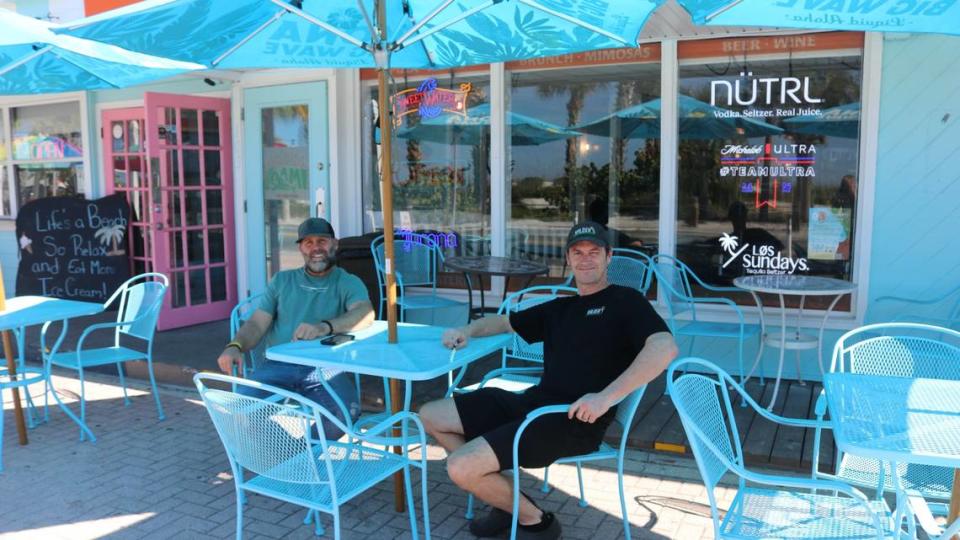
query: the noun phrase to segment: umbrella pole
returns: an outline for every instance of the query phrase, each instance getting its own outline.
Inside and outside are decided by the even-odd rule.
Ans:
[[[385,284],[387,299],[388,343],[397,343],[396,288],[394,270],[394,236],[392,186],[392,120],[389,105],[387,73],[388,66],[379,66],[378,73],[379,121],[381,145],[381,167],[382,205],[384,234]],[[395,510],[399,512],[405,511],[405,492],[402,473],[397,472],[394,477]],[[385,2],[379,0],[376,4],[376,11],[381,43],[387,43]],[[400,411],[402,406],[399,381],[391,378],[389,382],[391,397],[390,407],[392,412]],[[393,436],[398,439],[402,436],[399,428],[394,427]],[[394,446],[393,450],[397,455],[402,453],[401,446]]]
[[[22,446],[28,444],[27,430],[21,403],[19,389],[17,386],[12,386],[12,395],[14,406],[14,415],[17,428],[19,443]],[[16,378],[16,362],[10,337],[10,333],[7,329],[2,332],[2,341],[4,354],[7,360],[8,377],[13,382]],[[0,270],[0,311],[5,311],[5,293],[3,282],[2,270]]]

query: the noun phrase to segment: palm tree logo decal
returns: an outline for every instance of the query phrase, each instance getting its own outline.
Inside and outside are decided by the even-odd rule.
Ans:
[[[102,245],[107,245],[112,244],[112,249],[105,255],[112,256],[124,255],[126,251],[119,248],[119,243],[123,240],[126,226],[119,224],[114,224],[97,229],[95,237],[99,239]]]
[[[739,245],[739,240],[737,236],[733,236],[727,233],[722,233],[722,234],[719,240],[721,247],[725,252],[731,255],[729,259],[721,267],[726,268],[731,263],[750,245],[746,243],[738,250],[737,249]]]

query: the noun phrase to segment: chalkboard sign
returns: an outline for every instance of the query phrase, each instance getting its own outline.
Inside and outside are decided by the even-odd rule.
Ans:
[[[96,302],[103,302],[130,276],[127,249],[127,239],[130,208],[124,196],[119,194],[92,201],[73,197],[51,197],[34,200],[20,208],[16,222],[16,234],[19,246],[20,259],[16,282],[17,296],[35,295]]]

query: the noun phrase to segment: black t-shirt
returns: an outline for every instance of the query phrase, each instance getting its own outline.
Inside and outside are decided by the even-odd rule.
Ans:
[[[544,342],[544,373],[538,386],[540,390],[558,398],[560,402],[572,402],[587,394],[601,391],[626,370],[643,347],[648,337],[654,333],[669,331],[665,323],[639,291],[619,285],[610,285],[603,290],[590,295],[562,297],[510,314],[510,325],[528,343]]]

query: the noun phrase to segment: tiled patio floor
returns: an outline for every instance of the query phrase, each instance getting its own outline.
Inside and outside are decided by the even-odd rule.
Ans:
[[[120,390],[112,377],[95,375],[87,380],[88,420],[98,439],[95,444],[78,441],[78,431],[59,409],[51,409],[51,421],[30,431],[30,445],[17,446],[9,391],[4,394],[5,431],[3,449],[4,472],[0,473],[0,538],[228,538],[234,534],[235,518],[234,486],[225,454],[206,413],[194,392],[176,387],[163,388],[161,396],[168,418],[158,423],[152,396],[136,390],[131,393],[132,406],[123,408]],[[626,486],[633,538],[711,538],[712,532],[706,494],[692,459],[635,451],[630,453]],[[531,487],[543,476],[541,470],[529,471],[524,480],[541,506],[558,514],[566,538],[614,539],[623,537],[614,470],[605,468],[584,469],[589,508],[578,507],[576,472],[573,466],[554,466],[549,473],[553,490],[547,495]],[[410,538],[407,515],[393,512],[392,481],[385,482],[346,505],[342,513],[342,538]],[[433,445],[428,449],[430,511],[433,539],[472,538],[463,515],[465,495],[450,482],[445,473],[443,450]],[[301,524],[306,512],[298,507],[251,495],[244,514],[245,538],[312,538],[312,528]],[[55,383],[67,399],[80,389],[76,379],[55,375]],[[722,506],[729,502],[732,492],[723,488]]]

